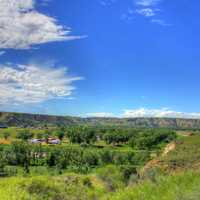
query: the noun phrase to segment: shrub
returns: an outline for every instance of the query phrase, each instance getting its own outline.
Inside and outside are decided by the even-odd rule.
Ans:
[[[97,172],[98,177],[104,182],[108,191],[114,191],[125,186],[124,181],[123,175],[120,171],[119,168],[113,165],[109,165],[103,168],[98,169]]]
[[[127,165],[121,166],[121,169],[120,169],[122,172],[125,183],[128,183],[131,176],[133,175],[138,176],[137,174],[137,170],[135,166]]]
[[[33,137],[33,133],[32,133],[27,129],[26,129],[19,131],[17,134],[17,138],[23,140],[23,141],[27,141],[27,140],[32,138]]]

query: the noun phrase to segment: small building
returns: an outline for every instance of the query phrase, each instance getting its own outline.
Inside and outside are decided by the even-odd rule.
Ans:
[[[45,140],[44,139],[40,139],[34,138],[35,139],[31,139],[30,142],[31,143],[35,144],[39,144],[45,142]]]
[[[61,143],[62,142],[58,139],[52,139],[47,142],[50,144],[57,145]]]
[[[31,138],[30,143],[36,144],[41,143],[40,140],[36,139],[32,139]]]

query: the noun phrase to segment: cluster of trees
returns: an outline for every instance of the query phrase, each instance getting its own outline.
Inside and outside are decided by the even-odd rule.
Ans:
[[[0,173],[6,165],[13,166],[19,166],[23,167],[25,172],[29,173],[30,166],[38,166],[55,167],[61,170],[71,168],[75,168],[79,170],[89,170],[92,168],[109,164],[120,165],[142,165],[148,160],[150,155],[148,151],[144,152],[136,153],[132,151],[128,151],[124,152],[120,151],[104,149],[86,148],[76,147],[56,146],[52,148],[48,146],[32,145],[26,142],[16,142],[12,144],[4,147],[0,149],[0,162],[2,166],[0,164]]]
[[[125,130],[121,129],[112,129],[108,130],[103,136],[104,141],[105,140],[107,144],[111,144],[115,145],[124,144],[128,143],[131,138],[136,134],[138,133],[138,131],[134,129],[129,130],[123,129]]]
[[[176,139],[177,136],[175,132],[171,130],[165,129],[152,129],[148,130],[145,130],[141,131],[137,134],[136,134],[131,138],[129,142],[130,146],[134,148],[135,149],[139,149],[139,150],[143,149],[148,150],[159,149],[165,144],[171,141]]]
[[[176,133],[169,129],[146,129],[124,128],[119,128],[105,127],[101,128],[84,126],[77,126],[73,127],[60,127],[56,129],[46,129],[42,132],[38,132],[35,136],[30,129],[24,129],[17,132],[17,138],[23,141],[27,141],[32,138],[36,137],[40,139],[45,139],[47,144],[49,137],[58,137],[61,141],[66,137],[71,143],[82,144],[88,144],[86,145],[94,144],[98,140],[102,140],[109,144],[114,146],[121,145],[125,144],[130,146],[135,149],[146,149],[148,150],[160,148],[164,144],[176,138]],[[9,132],[5,132],[3,135],[6,140],[9,136]]]
[[[73,127],[69,129],[66,130],[66,134],[69,139],[71,143],[77,143],[81,144],[82,143],[89,144],[94,143],[97,139],[98,136],[94,128],[89,127],[85,126],[80,126],[78,127]]]
[[[5,166],[22,166],[25,172],[29,173],[30,166],[40,166],[55,167],[61,170],[73,167],[77,168],[79,170],[87,170],[95,167],[109,164],[124,165],[131,165],[131,166],[144,164],[150,157],[150,150],[156,150],[161,148],[165,144],[177,138],[174,131],[166,129],[143,129],[121,128],[99,128],[83,126],[79,126],[75,127],[60,127],[56,129],[47,129],[42,132],[38,133],[36,137],[45,139],[47,143],[50,136],[55,136],[62,140],[67,137],[71,143],[86,144],[88,148],[84,148],[86,145],[75,146],[59,145],[54,147],[37,145],[30,145],[27,141],[35,136],[33,134],[29,129],[20,130],[17,134],[17,138],[21,140],[10,145],[6,146],[1,146],[0,151],[0,174],[3,173]],[[90,147],[89,144],[93,144],[98,140],[104,140],[107,144],[116,145],[123,145],[125,144],[130,146],[135,150],[143,150],[141,151],[126,150],[128,151],[113,150],[110,148],[98,148]]]
[[[103,134],[103,140],[105,140],[107,144],[117,145],[122,144],[128,144],[133,148],[139,150],[150,150],[159,149],[165,144],[171,141],[176,139],[176,134],[173,130],[167,129],[111,129],[109,130]]]

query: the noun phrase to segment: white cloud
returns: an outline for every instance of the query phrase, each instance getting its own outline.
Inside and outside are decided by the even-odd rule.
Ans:
[[[98,113],[87,113],[86,116],[89,117],[96,117],[103,118],[110,117],[114,117],[114,114],[112,113],[100,112],[96,112]]]
[[[195,118],[199,119],[200,117],[200,113],[190,113],[174,111],[167,108],[155,109],[151,109],[139,108],[141,109],[129,110],[125,110],[122,116],[122,117],[126,118],[149,117],[153,117],[164,118],[162,117],[171,118]]]
[[[69,35],[71,32],[69,28],[65,28],[57,23],[56,19],[48,16],[44,14],[38,12],[35,8],[35,0],[0,0],[0,48],[3,49],[11,48],[16,49],[25,49],[29,48],[34,45],[41,44],[49,42],[58,41],[78,39],[82,37],[74,36]]]
[[[4,55],[6,52],[4,51],[0,51],[0,56]]]
[[[116,0],[101,0],[99,1],[102,6],[109,6],[116,2]]]
[[[151,22],[157,24],[158,24],[162,26],[170,26],[172,25],[167,23],[163,20],[159,19],[152,19]]]
[[[141,9],[136,9],[136,13],[137,13],[146,17],[151,17],[156,15],[156,11],[158,11],[151,8],[143,8]]]
[[[72,82],[83,79],[80,77],[72,77],[68,75],[66,68],[41,67],[36,65],[18,65],[14,66],[8,65],[0,65],[0,71],[1,69],[0,78],[0,104],[3,105],[11,104],[9,105],[18,104],[37,103],[45,101],[50,99],[59,98],[70,97],[75,87],[72,86]]]
[[[145,17],[147,17],[151,19],[151,21],[149,22],[153,23],[163,26],[171,26],[171,24],[166,23],[163,19],[159,19],[158,15],[161,10],[159,8],[159,4],[163,2],[163,0],[136,0],[135,2],[137,9],[135,11],[136,13]],[[157,16],[155,20],[155,17],[153,20],[152,18],[154,17]]]
[[[153,6],[161,2],[161,0],[137,0],[136,3],[138,5],[148,7],[149,6]]]

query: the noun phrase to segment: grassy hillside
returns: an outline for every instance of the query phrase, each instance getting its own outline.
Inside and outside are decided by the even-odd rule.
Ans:
[[[67,126],[80,125],[101,126],[118,126],[152,128],[160,128],[164,127],[178,129],[200,129],[200,120],[198,119],[181,119],[159,118],[135,118],[127,119],[129,118],[124,119],[118,118],[84,118],[65,116],[54,116],[44,115],[32,114],[16,113],[12,113],[0,112],[0,124],[5,124],[9,126],[24,127],[33,127],[56,126],[60,125]]]
[[[184,137],[180,139],[176,142],[176,147],[174,151],[172,151],[168,154],[160,159],[160,161],[161,165],[165,166],[170,170],[183,170],[196,169],[200,169],[200,136],[198,135],[192,135],[194,136]]]
[[[138,183],[130,182],[128,186],[125,187],[119,179],[119,176],[112,180],[101,179],[98,175],[99,174],[85,175],[67,174],[62,176],[56,177],[41,176],[35,177],[19,177],[0,179],[0,192],[2,200],[50,200],[199,200],[200,190],[200,173],[194,172],[189,172],[170,176],[160,176],[153,182],[149,180],[145,180]],[[110,185],[114,179],[116,183],[116,189],[113,191]]]
[[[120,190],[117,192],[107,197],[107,196],[102,199],[107,200],[199,200],[200,192],[200,173],[190,172],[171,176],[163,177],[158,177],[155,181],[155,182],[150,181],[146,181],[134,186],[129,187],[124,190]]]
[[[108,196],[104,197],[104,200],[128,200],[126,199],[135,200],[199,200],[200,196],[200,175],[199,171],[200,167],[200,135],[196,134],[197,135],[179,137],[175,142],[171,143],[171,150],[168,144],[168,151],[151,161],[146,164],[145,168],[141,172],[141,178],[136,184],[130,185],[125,189],[120,190]],[[140,180],[142,179],[145,181]]]
[[[93,199],[103,194],[105,191],[103,187],[95,178],[73,174],[69,174],[65,176],[55,177],[42,176],[34,177],[18,177],[3,179],[0,180],[0,194],[1,194],[0,198],[3,200],[42,200],[40,199],[47,200],[86,200]]]
[[[148,173],[152,171],[159,171],[163,173],[171,174],[171,173],[175,174],[175,173],[184,171],[193,170],[199,170],[200,168],[200,137],[199,133],[191,136],[183,136],[179,138],[174,142],[170,144],[174,146],[174,147],[166,153],[153,160],[146,164],[144,168],[142,173]]]

